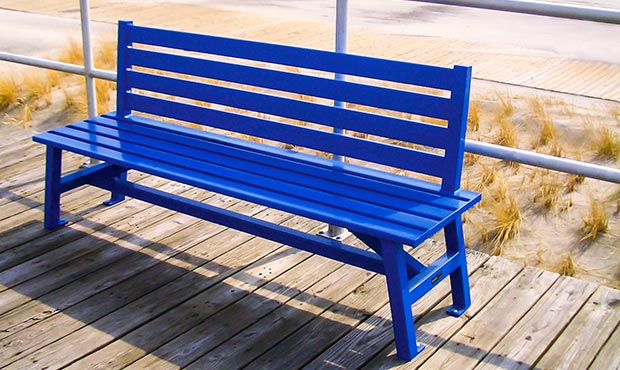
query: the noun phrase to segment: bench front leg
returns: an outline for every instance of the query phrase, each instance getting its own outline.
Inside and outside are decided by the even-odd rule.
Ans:
[[[62,161],[62,150],[58,148],[48,145],[46,153],[46,166],[45,189],[44,222],[44,228],[51,230],[64,226],[68,221],[60,218],[60,198],[62,191],[61,181]]]
[[[460,316],[469,308],[471,304],[469,280],[466,259],[465,246],[462,225],[462,221],[459,217],[458,219],[448,224],[444,229],[447,252],[449,256],[457,255],[458,262],[458,266],[450,275],[450,280],[453,303],[453,306],[446,313],[456,317]]]
[[[414,318],[412,312],[412,304],[411,295],[409,291],[409,281],[407,267],[407,253],[404,249],[402,244],[381,241],[382,256],[384,261],[392,319],[397,355],[401,359],[409,361],[425,348],[423,345],[419,345],[416,338]]]

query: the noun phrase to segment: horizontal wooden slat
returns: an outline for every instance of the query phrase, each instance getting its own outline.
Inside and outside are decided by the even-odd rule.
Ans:
[[[348,54],[340,54],[317,50],[271,44],[267,43],[225,38],[213,36],[136,26],[131,26],[129,30],[129,40],[138,43],[212,54],[311,69],[405,83],[440,89],[451,90],[454,70],[448,68],[409,63]]]
[[[161,131],[142,126],[134,131],[131,124],[122,125],[120,131],[117,125],[106,125],[81,122],[71,126],[86,132],[132,143],[148,145],[153,148],[165,148],[165,151],[173,153],[182,152],[195,158],[200,158],[205,161],[290,183],[332,194],[340,197],[353,199],[400,211],[408,212],[437,220],[447,217],[464,203],[449,198],[422,192],[406,192],[395,186],[386,184],[373,190],[364,189],[367,180],[350,176],[334,175],[334,171],[318,168],[314,166],[300,164],[255,153],[174,133],[163,135]],[[446,205],[451,200],[451,208]],[[415,198],[406,197],[415,194]]]
[[[189,127],[147,118],[135,115],[128,117],[119,118],[114,111],[98,117],[94,118],[97,122],[101,119],[125,122],[138,126],[136,130],[146,127],[151,127],[169,133],[181,133],[188,137],[198,138],[202,140],[212,141],[266,155],[276,158],[284,158],[289,161],[294,161],[296,166],[302,164],[319,167],[333,171],[333,176],[340,173],[366,179],[371,182],[388,183],[403,188],[398,192],[419,191],[426,193],[448,195],[444,199],[452,199],[467,203],[480,196],[479,194],[462,189],[455,192],[446,193],[442,191],[441,184],[403,176],[373,168],[340,162],[335,166],[333,160],[295,151],[289,150],[230,136],[217,134],[209,131],[199,130]],[[373,186],[366,183],[367,188],[376,190]]]
[[[208,125],[212,127],[283,142],[299,146],[338,154],[371,162],[409,170],[433,176],[440,177],[443,173],[444,160],[442,156],[433,153],[420,151],[343,135],[337,135],[311,128],[277,122],[209,108],[142,95],[134,93],[128,93],[128,101],[131,107],[142,112],[165,116],[189,122]]]
[[[416,246],[438,223],[398,212],[392,212],[367,215],[355,212],[355,209],[341,209],[341,204],[330,206],[318,203],[314,200],[306,200],[313,195],[311,191],[301,194],[294,194],[294,190],[287,193],[287,189],[283,189],[262,179],[255,179],[249,175],[243,175],[239,178],[223,178],[224,174],[202,172],[195,169],[208,166],[198,161],[179,156],[175,158],[160,158],[161,153],[149,153],[150,149],[140,148],[142,155],[124,151],[126,146],[132,149],[132,145],[124,145],[122,150],[104,146],[62,135],[50,131],[36,136],[39,142],[51,144],[61,148],[66,148],[78,153],[105,160],[110,163],[133,168],[166,178],[172,177],[187,184],[204,188],[264,205],[342,226],[354,231],[366,233]],[[263,181],[261,188],[256,186],[256,180]],[[99,139],[96,141],[104,141],[111,146],[113,141]],[[232,171],[224,171],[235,177]],[[430,227],[425,233],[424,227]],[[325,202],[332,201],[326,197]]]
[[[400,176],[360,166],[344,163],[334,167],[331,160],[276,147],[203,131],[197,131],[191,128],[144,118],[134,117],[130,120],[117,120],[116,118],[105,115],[88,119],[88,121],[125,132],[132,132],[149,137],[158,137],[165,136],[183,143],[191,147],[202,148],[209,143],[217,143],[227,148],[236,148],[240,149],[236,156],[248,160],[266,163],[274,167],[308,175],[338,183],[349,183],[354,182],[359,189],[366,189],[374,194],[381,193],[397,194],[404,199],[409,199],[421,202],[423,198],[435,207],[439,207],[452,210],[463,207],[473,199],[477,197],[475,193],[467,192],[462,196],[455,194],[441,194],[439,185],[407,177]],[[216,150],[217,146],[211,149]],[[390,188],[389,192],[386,187]]]
[[[402,141],[443,149],[450,140],[447,136],[451,133],[444,127],[383,116],[376,113],[371,113],[352,110],[296,99],[265,94],[260,92],[237,89],[230,87],[206,84],[133,71],[128,73],[128,80],[130,87],[153,92],[209,102],[235,108],[329,126],[377,135]],[[423,100],[411,105],[424,104],[419,106],[431,112],[436,108],[437,112],[449,113],[448,107],[444,104],[434,105],[432,101]],[[140,106],[136,107],[129,107],[140,111]]]
[[[437,222],[427,217],[417,216],[378,205],[373,205],[364,201],[358,201],[342,196],[337,196],[321,189],[314,189],[309,186],[298,185],[282,177],[271,177],[261,174],[261,170],[270,171],[265,166],[257,167],[254,163],[248,162],[238,170],[227,165],[232,162],[223,156],[219,157],[212,153],[202,153],[183,146],[170,143],[159,149],[155,149],[161,142],[143,137],[142,143],[133,143],[129,141],[115,139],[75,129],[71,126],[66,126],[62,130],[52,131],[68,138],[79,140],[88,144],[112,149],[124,154],[135,155],[175,166],[181,173],[187,169],[211,179],[216,186],[220,181],[234,183],[251,190],[255,194],[272,193],[274,199],[284,198],[297,199],[301,201],[311,201],[319,206],[323,205],[333,208],[335,212],[344,210],[379,219],[390,220],[396,224],[404,225],[419,229],[427,229]],[[202,159],[200,155],[212,157],[207,160]],[[289,178],[296,175],[292,172],[288,172]]]
[[[183,55],[177,55],[138,49],[129,49],[128,54],[128,61],[130,65],[233,82],[293,93],[368,106],[377,108],[427,116],[442,119],[448,119],[451,107],[449,98],[444,97],[394,89],[386,86],[375,86],[348,81],[275,70],[264,67],[251,66],[204,59]],[[341,124],[336,121],[328,124],[333,125]],[[145,76],[141,75],[135,76],[139,79]],[[130,86],[133,81],[130,73]],[[353,126],[352,130],[359,130]],[[158,78],[163,79],[163,75]]]

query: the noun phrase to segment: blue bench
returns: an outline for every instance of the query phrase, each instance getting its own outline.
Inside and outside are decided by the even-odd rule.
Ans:
[[[460,189],[471,73],[470,67],[446,68],[145,27],[119,22],[117,100],[118,110],[39,134],[32,139],[47,146],[44,226],[52,230],[67,223],[60,216],[60,194],[86,184],[111,191],[110,206],[129,196],[386,275],[398,357],[409,360],[423,348],[417,342],[411,305],[449,275],[454,306],[448,312],[459,316],[471,305],[461,215],[481,199],[479,194]],[[346,228],[370,248],[360,249],[332,239],[297,231],[127,181],[127,170],[140,171]],[[447,253],[428,265],[421,264],[403,246],[416,247],[443,228]],[[95,166],[61,177],[61,154],[64,149],[103,161]],[[403,176],[394,169],[423,175],[426,180]],[[342,163],[323,154],[333,153],[350,159]]]

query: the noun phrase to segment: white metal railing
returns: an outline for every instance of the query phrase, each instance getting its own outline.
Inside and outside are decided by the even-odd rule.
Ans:
[[[471,140],[466,140],[464,149],[468,152],[495,158],[582,176],[616,183],[620,183],[620,169],[598,165],[546,155],[534,152]],[[596,8],[540,2],[530,2],[514,0],[493,1],[489,0],[407,0],[412,1],[510,12],[607,23],[620,25],[620,11],[610,9]],[[116,72],[103,70],[94,68],[92,60],[92,46],[90,36],[90,21],[88,0],[80,0],[80,9],[82,28],[82,35],[84,54],[84,66],[81,66],[0,51],[0,60],[71,73],[85,76],[86,81],[89,116],[96,116],[96,93],[94,87],[94,78],[116,81]],[[346,34],[347,0],[338,0],[336,43],[338,52],[346,52]]]
[[[552,3],[536,1],[504,0],[425,0],[407,0],[410,1],[421,2],[474,8],[509,12],[569,19],[615,24],[620,24],[620,11],[611,9]]]

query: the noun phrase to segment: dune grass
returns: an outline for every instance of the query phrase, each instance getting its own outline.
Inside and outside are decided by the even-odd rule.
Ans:
[[[471,131],[476,132],[480,130],[481,112],[481,106],[479,101],[472,100],[469,106],[468,119],[468,129]]]
[[[603,127],[597,130],[597,134],[595,138],[592,143],[594,149],[597,155],[597,158],[603,160],[612,160],[617,161],[620,157],[620,135],[609,127]]]
[[[568,253],[561,261],[558,267],[558,273],[563,276],[567,276],[574,277],[576,274],[577,270],[575,261],[572,256]]]
[[[494,181],[493,186],[487,187],[483,194],[483,200],[482,205],[489,213],[490,218],[483,227],[482,232],[482,238],[483,242],[490,246],[489,254],[499,256],[503,254],[504,247],[507,242],[519,235],[520,230],[523,218],[521,212],[520,206],[514,193],[509,189],[505,179],[499,178]]]
[[[604,204],[604,203],[594,197],[594,195],[590,195],[590,207],[589,212],[583,219],[581,231],[583,236],[580,241],[590,243],[595,241],[602,234],[606,233],[608,229],[608,218]]]
[[[3,110],[7,108],[12,104],[17,101],[19,88],[16,82],[13,78],[6,76],[8,77],[0,77],[0,110]]]
[[[57,59],[61,62],[78,65],[84,65],[84,60],[83,51],[81,43],[74,39],[70,37],[67,41],[67,46],[62,50]]]
[[[561,195],[564,188],[561,181],[557,175],[548,170],[542,170],[539,174],[539,180],[534,188],[534,194],[532,198],[533,202],[541,207],[541,210],[548,211],[554,208],[558,203]]]

